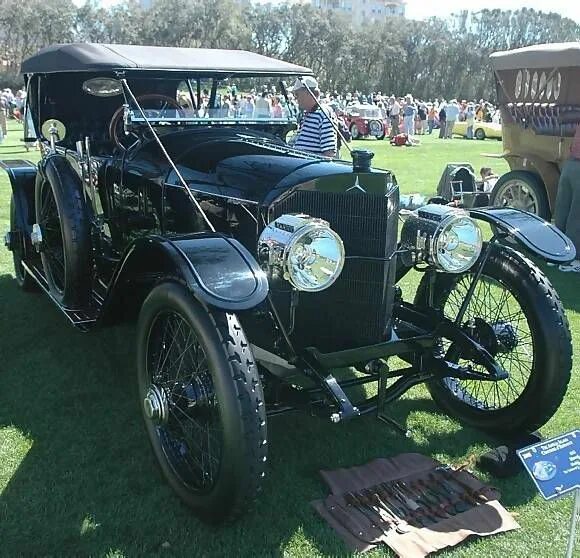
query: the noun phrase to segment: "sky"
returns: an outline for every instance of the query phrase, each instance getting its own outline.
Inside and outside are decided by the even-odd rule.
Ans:
[[[435,15],[442,16],[468,8],[473,12],[485,8],[492,9],[499,8],[507,10],[513,10],[527,7],[544,11],[552,11],[574,20],[580,24],[580,2],[576,0],[471,0],[438,0],[434,3],[430,0],[407,0],[407,18],[420,19]],[[119,2],[121,0],[101,0],[102,5],[109,6]],[[82,4],[84,0],[74,0],[76,4]],[[275,4],[281,0],[268,0]]]

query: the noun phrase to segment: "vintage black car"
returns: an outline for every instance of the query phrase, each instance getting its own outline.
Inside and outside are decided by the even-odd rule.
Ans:
[[[48,47],[21,64],[27,87],[26,139],[39,138],[43,157],[38,166],[19,160],[2,161],[12,184],[11,222],[5,245],[13,252],[16,281],[24,290],[41,287],[74,325],[84,331],[128,319],[137,319],[137,378],[146,429],[160,467],[177,494],[205,520],[220,522],[241,515],[256,497],[267,467],[267,416],[304,408],[336,423],[372,413],[387,417],[388,406],[414,385],[425,383],[438,405],[462,422],[507,436],[537,429],[555,413],[566,392],[572,361],[571,338],[562,304],[548,279],[530,259],[500,242],[507,235],[536,256],[558,264],[574,259],[574,248],[566,237],[534,215],[510,208],[463,210],[432,203],[413,212],[400,211],[398,183],[392,173],[371,168],[369,152],[353,152],[352,162],[326,159],[292,149],[283,140],[296,125],[290,103],[283,118],[238,108],[231,90],[251,91],[253,79],[286,95],[283,81],[311,74],[309,69],[247,52],[97,44],[71,44]],[[413,302],[405,301],[397,284],[412,268],[423,273]],[[494,235],[484,243],[478,221],[493,224]],[[387,359],[396,355],[408,364],[394,368]]]

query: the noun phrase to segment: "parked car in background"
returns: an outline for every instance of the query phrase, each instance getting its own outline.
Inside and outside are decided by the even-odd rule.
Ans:
[[[473,137],[479,140],[483,140],[487,138],[502,140],[502,125],[494,122],[489,122],[475,121],[473,128]],[[452,134],[467,137],[467,121],[457,121],[454,126]]]
[[[346,108],[345,114],[349,130],[353,139],[359,139],[367,137],[374,137],[380,140],[384,139],[388,135],[389,127],[388,121],[382,114],[381,109],[373,105],[367,104],[354,104]]]
[[[503,156],[510,166],[510,171],[504,174],[497,182],[492,193],[491,204],[499,206],[509,206],[530,211],[549,221],[554,209],[561,169],[569,154],[576,128],[580,122],[580,42],[536,45],[510,51],[491,54],[491,62],[496,78],[497,95],[503,127]]]

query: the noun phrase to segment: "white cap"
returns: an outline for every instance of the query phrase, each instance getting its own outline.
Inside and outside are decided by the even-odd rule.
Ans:
[[[314,77],[310,76],[305,76],[301,78],[297,78],[294,85],[291,89],[292,92],[308,87],[310,90],[318,89],[318,82]]]

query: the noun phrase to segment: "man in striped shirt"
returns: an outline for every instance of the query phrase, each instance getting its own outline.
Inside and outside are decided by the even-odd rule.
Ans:
[[[294,86],[291,90],[295,96],[299,106],[304,112],[293,148],[306,151],[319,155],[334,158],[337,154],[337,134],[330,120],[331,116],[331,110],[319,106],[318,99],[320,93],[316,79],[310,76],[306,76],[301,79],[297,79]]]

